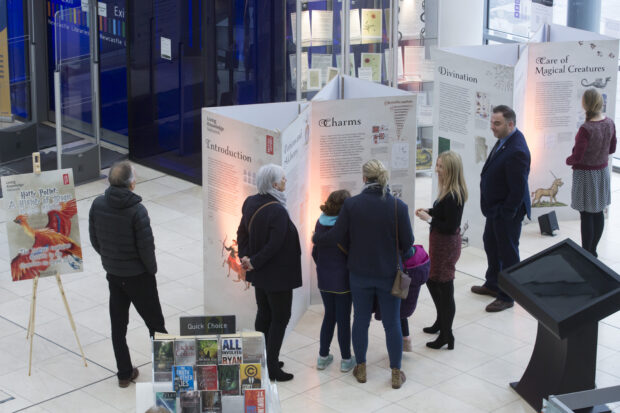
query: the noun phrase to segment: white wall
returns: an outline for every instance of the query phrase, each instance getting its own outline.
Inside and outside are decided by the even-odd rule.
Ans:
[[[478,0],[471,0],[467,1],[459,0],[437,0],[439,4],[438,42],[440,47],[448,47],[464,45],[481,45],[483,37],[483,27],[484,1]]]

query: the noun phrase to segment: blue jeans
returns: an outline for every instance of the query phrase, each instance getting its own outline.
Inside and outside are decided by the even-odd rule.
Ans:
[[[365,363],[368,346],[368,329],[370,324],[375,295],[381,310],[382,321],[386,336],[386,344],[390,361],[390,368],[401,368],[402,352],[402,336],[400,314],[401,300],[390,293],[395,274],[391,277],[369,277],[357,276],[350,273],[350,284],[354,308],[354,318],[352,330],[352,341],[357,363]]]
[[[352,303],[351,293],[333,293],[320,291],[324,305],[325,311],[320,333],[320,348],[319,355],[326,358],[329,354],[329,350],[336,325],[338,326],[338,341],[342,359],[351,359],[351,322],[350,322]]]

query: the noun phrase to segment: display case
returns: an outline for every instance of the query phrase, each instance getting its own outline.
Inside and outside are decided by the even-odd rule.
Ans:
[[[435,3],[424,0],[398,0],[397,65],[398,69],[397,76],[399,89],[408,90],[418,95],[418,127],[416,165],[418,171],[430,171],[432,167],[432,139],[433,111],[432,107],[434,66],[430,58],[430,47],[436,44],[436,21],[437,11]]]
[[[394,85],[395,75],[392,70],[394,58],[392,51],[396,32],[392,27],[391,21],[396,21],[393,8],[394,0],[358,0],[336,1],[288,0],[287,5],[287,80],[289,84],[287,100],[296,100],[311,99],[327,82],[340,73],[388,85]]]

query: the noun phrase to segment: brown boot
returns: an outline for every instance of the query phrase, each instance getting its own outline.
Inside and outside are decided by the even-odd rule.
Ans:
[[[366,363],[360,363],[355,366],[353,370],[353,374],[359,383],[364,383],[367,381],[366,374]]]
[[[392,370],[392,388],[395,389],[399,389],[406,380],[406,377],[404,373],[400,369],[394,368]]]

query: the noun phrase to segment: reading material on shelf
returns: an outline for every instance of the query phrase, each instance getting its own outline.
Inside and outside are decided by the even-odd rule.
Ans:
[[[218,390],[218,378],[217,365],[201,365],[199,366],[195,366],[195,375],[196,389],[203,391],[214,391]]]
[[[240,371],[240,365],[218,365],[218,378],[219,388],[223,395],[240,395],[240,385],[239,381]]]
[[[180,409],[181,413],[201,413],[200,392],[198,391],[188,391],[180,394]]]
[[[194,377],[193,366],[183,366],[175,365],[172,369],[172,375],[173,389],[177,394],[189,391],[194,390]]]
[[[241,388],[242,392],[248,389],[256,389],[261,388],[261,365],[258,363],[244,363],[240,365],[240,372]]]
[[[194,338],[189,339],[176,339],[174,342],[174,355],[175,365],[180,365],[191,366],[196,364],[196,342]]]
[[[153,378],[155,382],[167,382],[172,381],[172,367],[174,364],[174,340],[164,339],[165,340],[155,339],[153,341]]]
[[[382,9],[361,9],[361,36],[363,40],[380,40],[382,37]]]
[[[240,365],[243,361],[243,343],[242,339],[240,335],[220,335],[220,365]]]
[[[302,45],[305,43],[310,43],[312,38],[311,32],[310,17],[310,11],[302,11],[301,16],[301,31]],[[297,32],[296,27],[297,29],[296,13],[294,12],[290,15],[291,21],[291,25],[293,41],[294,44],[297,44],[297,38],[296,40]]]
[[[316,41],[331,42],[333,38],[332,32],[333,30],[333,12],[329,10],[312,10],[311,17],[311,36],[313,43]]]
[[[243,348],[243,363],[263,363],[264,340],[262,332],[253,331],[248,332],[242,332]]]
[[[218,364],[218,340],[217,336],[211,336],[207,337],[196,337],[196,364],[201,365]]]
[[[156,392],[156,406],[160,406],[165,408],[172,413],[176,413],[176,406],[177,394],[174,392]]]
[[[371,80],[375,82],[381,82],[381,78],[382,58],[381,60],[382,54],[380,53],[361,53],[361,68],[368,68],[372,69],[372,73]]]
[[[222,413],[222,397],[220,391],[201,391],[201,399],[202,413]]]
[[[266,408],[265,389],[249,389],[244,392],[245,402],[245,413],[266,413]]]

